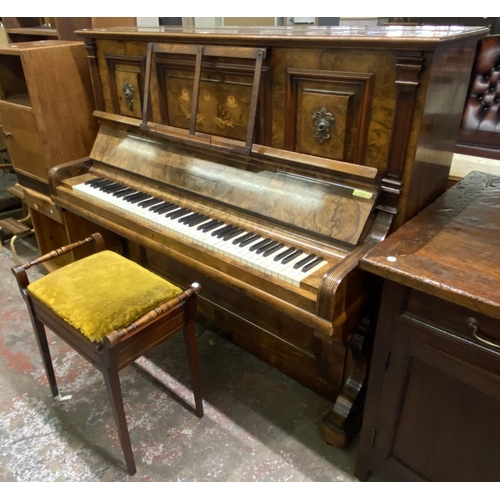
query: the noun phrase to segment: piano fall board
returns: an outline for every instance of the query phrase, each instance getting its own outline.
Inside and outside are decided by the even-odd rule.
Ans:
[[[366,339],[370,337],[376,312],[378,281],[356,267],[361,256],[445,189],[476,42],[485,34],[484,28],[386,28],[359,30],[337,28],[209,30],[183,29],[121,29],[80,31],[88,51],[100,129],[89,158],[54,167],[50,173],[52,200],[61,207],[122,236],[140,262],[178,284],[201,281],[200,315],[219,326],[232,341],[334,402],[333,410],[324,419],[323,434],[328,442],[342,447],[357,430],[367,364]]]

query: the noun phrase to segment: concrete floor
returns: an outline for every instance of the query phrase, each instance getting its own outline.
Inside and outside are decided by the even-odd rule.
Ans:
[[[353,474],[357,443],[342,451],[326,444],[319,433],[321,420],[331,407],[331,403],[249,354],[217,336],[209,329],[198,328],[198,341],[204,393],[205,416],[199,420],[189,409],[193,401],[182,335],[177,336],[155,349],[121,372],[123,396],[138,471],[133,477],[127,474],[114,423],[101,374],[49,331],[49,342],[61,395],[72,395],[71,399],[59,402],[52,400],[26,308],[10,270],[13,263],[7,247],[0,256],[0,481],[249,481],[281,481],[308,482],[357,481]],[[23,262],[40,255],[33,237],[18,242],[17,248]],[[30,270],[32,280],[40,275]]]

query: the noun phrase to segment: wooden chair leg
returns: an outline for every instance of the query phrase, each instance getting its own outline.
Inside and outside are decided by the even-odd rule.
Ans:
[[[127,423],[124,409],[120,382],[118,372],[115,367],[103,371],[104,378],[108,395],[116,424],[120,441],[129,473],[131,475],[136,474],[136,468]]]
[[[193,391],[196,409],[196,414],[200,419],[204,415],[200,376],[199,363],[194,321],[190,320],[184,329],[184,334],[189,364],[193,387]]]
[[[41,356],[51,391],[53,397],[57,397],[59,393],[49,349],[45,328],[43,324],[38,320],[29,306],[28,309]]]

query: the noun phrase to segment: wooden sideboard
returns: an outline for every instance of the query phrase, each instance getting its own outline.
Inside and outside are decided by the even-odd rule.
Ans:
[[[361,261],[361,267],[385,279],[371,368],[356,467],[356,476],[364,481],[371,471],[385,480],[476,481],[500,481],[500,427],[497,422],[500,409],[500,264],[498,249],[500,245],[500,177],[480,172],[473,172],[367,254]]]

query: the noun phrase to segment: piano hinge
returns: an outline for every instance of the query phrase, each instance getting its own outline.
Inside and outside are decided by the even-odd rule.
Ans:
[[[373,447],[375,443],[377,431],[374,427],[372,430],[372,433],[370,447]]]
[[[386,353],[386,357],[385,362],[384,371],[387,371],[389,364],[390,360],[391,350],[389,349],[387,349]]]

